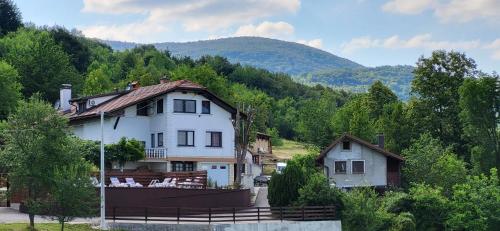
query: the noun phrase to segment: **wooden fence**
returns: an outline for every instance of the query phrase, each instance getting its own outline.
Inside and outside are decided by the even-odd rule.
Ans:
[[[189,223],[226,223],[249,222],[274,221],[307,221],[330,220],[337,220],[335,206],[306,206],[304,207],[277,207],[229,208],[202,208],[168,207],[113,207],[106,218],[114,221],[121,220],[152,222]],[[136,214],[131,217],[130,214]]]

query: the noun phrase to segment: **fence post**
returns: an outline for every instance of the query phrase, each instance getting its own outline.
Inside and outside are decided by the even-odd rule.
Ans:
[[[179,225],[180,217],[180,207],[178,207],[177,210],[177,222]]]
[[[280,219],[282,223],[283,221],[283,208],[284,207],[280,206]]]
[[[304,222],[305,218],[305,208],[306,207],[302,206],[302,219]]]
[[[211,208],[209,208],[209,225],[211,222]]]
[[[326,214],[326,206],[323,206],[323,219],[321,220],[328,220]]]
[[[234,218],[236,218],[235,213],[236,212],[234,206],[233,209],[233,223],[235,224],[236,219]]]
[[[145,222],[147,225],[148,217],[148,209],[146,206],[145,211]]]
[[[258,219],[259,224],[260,222],[260,207],[257,207],[258,213],[257,215]]]
[[[115,224],[116,220],[116,208],[114,205],[113,210],[113,221]]]

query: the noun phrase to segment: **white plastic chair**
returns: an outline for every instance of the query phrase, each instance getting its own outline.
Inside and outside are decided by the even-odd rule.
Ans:
[[[149,183],[148,187],[157,187],[156,184],[159,184],[159,180],[158,179],[154,179]]]
[[[143,187],[143,185],[139,183],[136,183],[133,178],[125,178],[126,184],[130,187]]]
[[[117,177],[110,177],[110,181],[111,181],[110,187],[128,187],[128,184],[125,183],[121,183]]]

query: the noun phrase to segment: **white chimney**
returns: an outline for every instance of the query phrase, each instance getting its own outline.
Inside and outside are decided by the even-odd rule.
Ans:
[[[60,110],[63,111],[67,111],[71,109],[71,105],[69,101],[71,100],[71,91],[72,85],[70,84],[62,84],[60,90]]]

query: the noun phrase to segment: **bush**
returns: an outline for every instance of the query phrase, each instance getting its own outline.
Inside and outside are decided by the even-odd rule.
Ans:
[[[388,230],[393,231],[415,231],[416,229],[415,219],[413,215],[414,214],[412,214],[408,212],[403,212],[394,217],[392,220],[391,228]]]
[[[343,207],[342,200],[342,193],[339,189],[330,187],[328,182],[325,176],[320,173],[316,173],[309,178],[306,183],[303,187],[299,189],[299,196],[297,202],[298,205],[307,206],[329,206],[334,205],[336,208],[336,213],[339,214],[341,213]]]
[[[486,176],[482,174],[479,176],[468,176],[466,182],[462,184],[458,184],[454,186],[451,202],[451,210],[449,218],[446,223],[452,230],[497,230],[500,225],[500,189],[497,171],[494,167],[490,172],[490,176]]]
[[[287,167],[284,169],[282,175],[274,172],[269,183],[268,190],[268,199],[271,206],[286,206],[290,205],[297,200],[298,196],[299,196],[298,191],[304,184],[306,179],[301,168],[297,162],[292,160],[287,163]]]
[[[416,184],[410,188],[411,211],[410,212],[415,216],[417,230],[443,230],[445,222],[449,212],[449,203],[448,199],[444,196],[440,187],[434,188],[428,185],[422,184]]]
[[[319,172],[319,169],[315,167],[315,162],[317,154],[310,153],[305,155],[297,155],[287,162],[287,167],[284,169],[282,174],[274,173],[273,174],[269,183],[268,192],[268,199],[271,206],[288,206],[296,203],[299,196],[299,189],[305,185],[306,180],[309,180],[312,175]]]
[[[342,212],[342,229],[349,231],[356,231],[360,230],[371,231],[387,230],[390,228],[391,220],[394,215],[389,213],[380,207],[380,203],[374,190],[369,188],[356,188],[345,194],[343,197],[344,210]]]
[[[397,213],[408,212],[410,209],[411,204],[409,196],[407,193],[401,192],[390,191],[385,193],[385,194],[381,199],[381,206],[387,211],[393,213]]]

